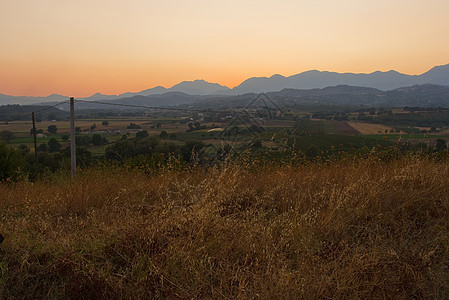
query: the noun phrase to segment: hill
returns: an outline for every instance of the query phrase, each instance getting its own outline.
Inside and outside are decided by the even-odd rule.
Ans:
[[[20,120],[30,120],[32,111],[33,112],[39,111],[45,108],[45,111],[40,112],[35,115],[37,120],[47,119],[51,120],[56,119],[61,119],[68,118],[70,114],[66,111],[63,111],[57,108],[50,108],[47,106],[25,105],[0,105],[0,121],[5,122],[5,121]]]
[[[54,94],[50,95],[46,97],[30,97],[12,96],[8,95],[0,94],[0,105],[6,105],[10,104],[12,105],[16,104],[21,105],[38,105],[42,103],[53,102],[58,102],[66,100],[68,100],[68,97],[60,95]]]
[[[179,92],[194,95],[241,95],[249,93],[273,92],[285,89],[319,89],[331,86],[344,85],[374,88],[384,91],[391,90],[407,86],[429,84],[449,86],[449,64],[446,65],[436,66],[421,75],[406,75],[393,70],[386,72],[377,71],[369,74],[341,73],[314,70],[308,71],[287,77],[277,74],[270,77],[254,77],[246,80],[232,89],[216,83],[210,83],[204,80],[184,81],[169,88],[159,86],[147,89],[137,92],[126,92],[119,95],[108,95],[97,93],[89,97],[82,98],[86,100],[113,100],[123,98],[129,98],[135,96],[143,96],[158,95],[170,92]],[[0,105],[13,104],[25,104],[45,102],[51,102],[67,100],[69,96],[53,95],[46,97],[17,97],[0,94]]]
[[[382,106],[387,107],[422,106],[423,107],[449,107],[449,86],[444,86],[425,84],[427,85],[418,85],[396,89],[386,92],[378,89],[363,87],[347,86],[343,85],[328,87],[320,89],[284,89],[278,92],[271,92],[265,93],[280,107],[294,105],[330,105],[339,106],[354,105],[358,106],[360,105],[378,107]],[[248,107],[258,95],[253,93],[249,93],[237,96],[218,96],[211,99],[207,98],[192,104],[195,108],[227,108]]]
[[[406,75],[393,70],[386,72],[377,71],[369,74],[341,73],[314,70],[287,77],[279,75],[274,75],[269,78],[265,77],[251,78],[246,80],[241,84],[233,89],[232,94],[241,94],[255,92],[266,92],[279,91],[286,88],[297,89],[306,89],[323,88],[328,86],[343,85],[366,87],[379,89],[385,91],[407,86],[422,84],[433,84],[449,86],[449,65],[438,66],[421,75]]]

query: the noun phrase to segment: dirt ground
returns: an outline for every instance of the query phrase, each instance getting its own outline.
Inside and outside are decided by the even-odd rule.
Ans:
[[[332,124],[337,132],[339,133],[337,134],[348,135],[356,135],[361,133],[345,121],[332,121]]]

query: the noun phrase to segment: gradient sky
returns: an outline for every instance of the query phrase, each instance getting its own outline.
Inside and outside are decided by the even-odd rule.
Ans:
[[[229,0],[225,1],[207,0],[79,0],[75,1],[55,0],[0,0],[0,94],[44,96],[54,93],[83,98],[94,93],[117,94],[129,91],[134,92],[160,85],[169,87],[184,80],[202,79],[233,87],[249,77],[279,74],[287,76],[313,69],[341,72],[369,73],[377,70],[386,71],[393,69],[406,74],[420,74],[435,66],[449,63],[449,0],[314,0]]]

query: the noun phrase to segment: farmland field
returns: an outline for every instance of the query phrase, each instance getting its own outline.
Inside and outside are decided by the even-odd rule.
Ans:
[[[359,122],[353,122],[351,121],[347,123],[356,130],[362,134],[389,134],[393,128],[391,127],[380,124],[376,124]]]
[[[349,135],[353,135],[360,134],[360,132],[353,128],[348,122],[344,121],[324,120],[314,119],[310,120],[306,118],[302,118],[295,124],[295,128],[292,134],[299,135],[321,135],[332,134]]]
[[[334,134],[337,132],[335,128],[332,123],[332,122],[320,120],[314,120],[302,119],[295,124],[295,128],[293,132],[296,135],[315,135],[330,134]]]
[[[385,125],[351,121],[341,121],[322,119],[311,119],[309,115],[300,115],[296,121],[280,119],[263,119],[259,118],[247,120],[229,119],[216,122],[200,120],[199,127],[192,126],[193,121],[188,117],[153,117],[93,118],[76,120],[76,125],[81,131],[78,135],[87,135],[100,134],[108,142],[100,146],[84,145],[95,157],[102,157],[105,153],[105,149],[109,146],[124,138],[135,138],[137,131],[146,130],[150,136],[159,138],[161,132],[165,131],[162,141],[180,145],[187,142],[196,141],[202,141],[205,146],[209,145],[216,148],[224,144],[244,148],[248,145],[252,145],[257,141],[256,145],[263,145],[271,147],[283,147],[288,144],[298,146],[302,149],[317,149],[322,147],[328,149],[332,146],[344,145],[345,150],[355,147],[373,146],[377,143],[404,141],[411,141],[415,142],[423,140],[431,146],[437,138],[447,138],[443,131],[432,134],[404,134],[392,133],[393,128]],[[63,149],[69,146],[67,138],[70,126],[69,121],[45,121],[37,123],[37,130],[42,129],[45,136],[39,136],[37,140],[38,145],[48,143],[51,138],[56,138],[61,145]],[[8,141],[9,145],[15,148],[26,146],[33,151],[33,140],[30,131],[32,125],[30,121],[12,121],[7,124],[0,124],[0,132],[5,130],[13,132],[14,138]],[[57,134],[50,135],[46,132],[49,125],[55,125],[57,129]],[[131,123],[136,124],[132,129],[128,128]],[[106,126],[102,125],[103,121],[109,122]]]

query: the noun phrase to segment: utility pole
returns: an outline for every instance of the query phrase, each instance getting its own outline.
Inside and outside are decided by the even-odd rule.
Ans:
[[[36,133],[35,116],[34,112],[32,112],[32,116],[33,132],[34,144],[35,162],[35,177],[37,177],[38,173],[38,157],[37,148]]]
[[[74,99],[72,96],[70,99],[70,115],[71,135],[70,139],[71,141],[71,177],[75,179],[76,173],[76,155],[75,134],[75,122],[74,103]]]

